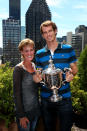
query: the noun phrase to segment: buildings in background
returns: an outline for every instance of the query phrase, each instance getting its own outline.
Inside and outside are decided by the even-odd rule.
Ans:
[[[82,50],[83,50],[83,46],[84,40],[83,38],[84,34],[82,31],[82,33],[74,34],[72,36],[72,46],[75,50],[77,58],[78,57],[79,57]]]
[[[21,7],[20,8],[21,4],[20,2],[22,1],[18,0],[9,0],[9,18],[11,18],[17,20],[21,20],[21,9],[20,11]]]
[[[83,48],[84,49],[87,44],[87,26],[83,25],[79,25],[75,30],[75,34],[82,33],[83,31],[84,34],[84,38],[83,36],[84,41],[82,49]]]
[[[63,37],[58,37],[57,39],[59,43],[65,44],[66,42],[66,36],[61,36]]]
[[[20,0],[9,0],[9,18],[5,20],[2,21],[3,35],[3,56],[2,63],[10,62],[11,66],[15,66],[16,64],[20,62],[21,58],[20,60],[20,55],[18,49],[18,45],[21,40],[21,28],[20,13]]]
[[[3,54],[3,50],[0,46],[0,56],[4,55]]]
[[[42,37],[40,33],[40,26],[43,21],[47,20],[51,20],[51,13],[49,8],[46,2],[46,0],[32,0],[32,1],[26,13],[26,23],[25,27],[23,26],[21,26],[21,13],[20,0],[9,0],[9,18],[5,20],[2,21],[3,33],[3,53],[2,62],[4,63],[8,61],[10,62],[12,66],[14,66],[18,63],[19,63],[21,59],[20,56],[18,49],[18,46],[19,42],[25,38],[30,38],[35,41],[35,46],[36,50],[40,49],[41,48],[45,45],[45,42]],[[75,50],[77,57],[79,57],[81,52],[85,47],[87,44],[87,27],[84,25],[79,25],[75,30],[75,34],[72,34],[72,32],[68,32],[67,35],[60,38],[59,37],[57,38],[59,42],[59,43],[66,44],[66,43],[72,45],[72,46]]]
[[[21,26],[21,40],[25,39],[26,31],[25,26]]]
[[[80,32],[79,34],[79,32],[74,34],[71,33],[73,32],[68,32],[67,35],[67,44],[73,45],[72,46],[74,49],[76,53],[76,56],[79,57],[80,55],[80,54],[85,47],[84,43],[85,45],[84,35],[85,33],[84,32]]]
[[[67,32],[67,36],[66,43],[71,45],[72,43],[71,44],[72,40],[72,32]]]
[[[3,20],[3,25],[2,23],[3,27],[3,61],[1,62],[6,63],[7,61],[11,63],[12,66],[15,66],[20,60],[20,55],[18,49],[18,45],[20,41],[20,35],[21,37],[20,29],[21,25],[20,27],[20,20],[17,20],[8,18],[7,20]]]
[[[63,38],[58,39],[60,38],[57,39],[59,40],[63,41],[60,43],[64,43],[62,42],[65,41],[65,43],[72,45],[72,46],[75,50],[77,58],[78,56],[79,58],[80,54],[87,44],[87,26],[83,25],[79,25],[77,28],[76,26],[75,33],[74,35],[72,32],[67,32],[67,35],[65,40],[64,41]]]
[[[35,44],[35,49],[37,50],[41,48],[45,45],[45,42],[42,37],[40,33],[40,26],[43,21],[47,20],[51,20],[51,13],[49,8],[46,2],[46,0],[32,0],[32,1],[26,13],[26,37],[28,38],[32,38],[30,39],[34,40]]]
[[[4,49],[0,48],[0,64],[2,64],[2,60],[3,50]]]

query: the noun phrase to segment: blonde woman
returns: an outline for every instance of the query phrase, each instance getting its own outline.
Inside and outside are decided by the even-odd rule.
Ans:
[[[25,39],[20,42],[18,47],[21,54],[23,58],[23,61],[15,66],[15,68],[13,74],[13,83],[14,97],[16,109],[16,114],[17,122],[19,130],[20,131],[34,131],[35,129],[38,118],[40,112],[39,109],[38,94],[38,90],[37,85],[33,80],[33,75],[35,72],[35,66],[33,62],[32,61],[34,57],[35,47],[34,42],[32,40],[28,39]]]

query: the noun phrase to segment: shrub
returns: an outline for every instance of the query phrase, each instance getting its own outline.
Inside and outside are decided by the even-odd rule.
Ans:
[[[80,79],[78,75],[76,75],[74,79],[71,83],[71,87],[72,97],[72,102],[73,108],[75,113],[82,115],[87,115],[87,92],[81,89],[80,83]]]
[[[13,72],[13,68],[9,67],[9,63],[5,63],[7,64],[0,65],[0,118],[5,119],[7,123],[8,126],[8,123],[14,119],[14,112],[15,114],[14,109],[13,92],[13,79],[12,81],[13,76],[12,78]]]

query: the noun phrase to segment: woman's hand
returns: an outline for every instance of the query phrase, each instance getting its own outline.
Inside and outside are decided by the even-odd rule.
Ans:
[[[33,76],[33,80],[37,83],[41,82],[42,80],[42,75],[40,70],[36,70],[35,74]]]
[[[20,118],[20,126],[23,128],[27,128],[27,123],[28,125],[29,121],[27,117],[22,117],[24,118]]]

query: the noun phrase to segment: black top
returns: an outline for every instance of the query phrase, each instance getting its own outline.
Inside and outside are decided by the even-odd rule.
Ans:
[[[33,80],[33,73],[30,73],[24,69],[24,68],[20,66],[16,66],[13,73],[13,85],[14,97],[16,109],[16,113],[18,118],[26,116],[30,119],[28,120],[32,120],[35,116],[39,115],[39,108],[38,93],[38,89],[37,85]]]

